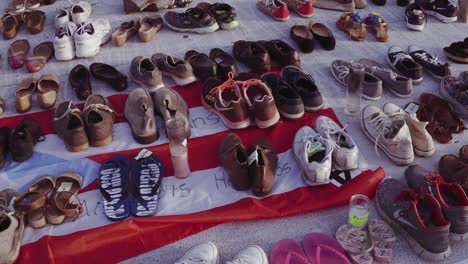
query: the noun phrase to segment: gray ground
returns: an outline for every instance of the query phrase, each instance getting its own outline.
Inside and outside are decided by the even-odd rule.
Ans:
[[[388,176],[401,179],[405,167],[396,167],[381,153],[382,158],[375,157],[373,146],[362,133],[357,117],[349,117],[344,114],[342,108],[345,91],[331,76],[329,66],[334,59],[356,60],[365,57],[383,62],[388,48],[392,45],[398,45],[405,49],[410,45],[417,45],[445,60],[442,48],[455,41],[459,41],[468,36],[468,23],[443,24],[430,16],[425,32],[412,32],[406,28],[403,14],[404,8],[398,7],[393,0],[383,7],[378,7],[370,3],[366,9],[359,11],[362,16],[374,11],[380,13],[390,26],[390,38],[388,43],[378,43],[371,32],[366,41],[361,43],[351,41],[344,33],[337,30],[334,24],[340,15],[339,12],[316,9],[313,20],[327,25],[334,31],[337,41],[336,50],[326,51],[317,46],[316,50],[311,54],[301,54],[304,69],[313,74],[322,93],[326,98],[329,105],[333,107],[343,124],[349,123],[348,130],[358,143],[361,153],[365,159],[385,168]],[[233,31],[221,31],[207,35],[179,34],[165,29],[150,43],[141,43],[136,36],[123,48],[117,48],[110,44],[106,45],[95,58],[75,60],[68,62],[58,62],[53,59],[42,72],[56,73],[62,81],[62,89],[59,95],[60,99],[70,99],[78,101],[68,84],[68,73],[78,63],[88,65],[94,62],[105,62],[113,65],[123,72],[127,72],[131,59],[138,55],[149,56],[154,53],[161,52],[180,57],[189,49],[207,52],[216,46],[230,51],[234,41],[242,39],[253,40],[280,38],[293,44],[289,37],[290,27],[295,24],[306,24],[310,21],[293,14],[288,22],[276,22],[256,9],[254,0],[227,1],[237,8],[241,26]],[[257,244],[261,246],[268,252],[275,242],[284,238],[291,238],[300,242],[303,236],[310,232],[321,232],[332,235],[338,226],[347,221],[347,208],[343,207],[278,219],[224,224],[129,260],[125,263],[173,263],[189,248],[204,241],[212,241],[218,246],[222,261],[229,260],[246,245]],[[6,97],[8,106],[7,115],[14,115],[14,92],[20,81],[29,75],[24,68],[16,71],[11,70],[7,63],[7,50],[12,41],[1,40],[0,45],[2,58],[0,62],[0,78],[1,82],[0,95]],[[93,5],[93,17],[106,16],[114,27],[125,21],[143,15],[124,16],[121,0],[89,0]],[[408,99],[400,99],[385,90],[381,101],[371,103],[381,106],[387,102],[393,102],[403,107],[410,101],[418,101],[418,96],[423,92],[432,92],[438,94],[439,82],[427,75],[422,84],[416,87],[414,95]],[[17,39],[27,38],[33,47],[39,43],[53,38],[54,29],[52,16],[56,7],[69,4],[69,1],[59,1],[54,5],[43,9],[49,14],[44,32],[35,36],[29,35],[23,26]],[[435,170],[439,159],[444,154],[451,153],[455,154],[463,144],[468,142],[467,133],[457,137],[456,143],[443,145],[437,144],[437,153],[429,159],[418,159],[414,162]],[[424,263],[411,251],[403,238],[398,235],[398,242],[395,249],[395,263]],[[445,263],[454,263],[468,259],[467,243],[452,244],[453,254]],[[95,92],[110,96],[114,92],[108,88],[94,85]],[[452,72],[457,75],[463,70],[468,70],[467,65],[452,64]],[[4,8],[7,1],[0,1],[0,8]],[[371,210],[371,217],[377,217],[375,210]],[[194,6],[200,0],[194,0]],[[133,83],[131,89],[137,88]],[[34,111],[40,110],[35,106]]]

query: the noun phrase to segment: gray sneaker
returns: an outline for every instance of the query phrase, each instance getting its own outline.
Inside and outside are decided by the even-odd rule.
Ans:
[[[376,205],[377,211],[384,221],[388,223],[402,234],[418,256],[424,259],[432,261],[443,261],[450,255],[451,251],[449,244],[449,236],[450,224],[444,217],[440,206],[438,202],[435,198],[423,191],[419,194],[409,189],[400,181],[390,178],[382,182],[378,187],[376,193]]]
[[[383,87],[389,90],[393,93],[399,97],[408,97],[412,95],[413,89],[413,84],[411,79],[396,73],[392,70],[386,66],[375,61],[368,59],[360,59],[359,62],[365,66],[366,71],[374,75],[378,78],[383,81]]]
[[[441,81],[440,88],[440,92],[443,98],[450,102],[452,106],[466,118],[468,118],[468,84],[462,78],[466,78],[461,74],[459,79],[453,76],[447,76]]]
[[[410,188],[416,188],[420,187],[424,188],[426,192],[430,194],[437,199],[446,218],[451,223],[450,230],[450,239],[454,241],[461,241],[468,238],[468,198],[461,185],[454,183],[446,183],[441,176],[419,165],[411,165],[405,170],[405,175],[407,183]]]
[[[372,74],[366,71],[362,85],[362,97],[369,100],[379,100],[381,97],[383,88],[382,87],[382,81],[378,78]],[[334,60],[331,65],[331,69],[332,75],[336,78],[338,82],[346,87],[348,82],[349,70],[351,63],[346,61],[340,60]]]

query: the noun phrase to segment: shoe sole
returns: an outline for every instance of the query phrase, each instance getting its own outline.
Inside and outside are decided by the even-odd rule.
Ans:
[[[295,13],[300,16],[304,18],[309,18],[313,16],[314,14],[315,13],[309,14],[303,14],[301,13],[296,10],[294,10]]]
[[[378,213],[382,218],[386,222],[392,226],[392,227],[400,232],[406,240],[407,242],[413,250],[420,258],[431,261],[441,261],[446,259],[451,255],[451,249],[449,245],[445,252],[438,253],[434,253],[426,250],[413,238],[397,223],[390,218],[386,214],[380,206],[377,200],[376,202],[376,208]]]
[[[218,23],[221,29],[226,30],[232,30],[238,27],[239,26],[239,22],[236,20],[233,21],[229,23]]]
[[[450,59],[456,62],[461,63],[466,63],[464,64],[468,63],[468,58],[464,58],[453,55],[449,53],[444,50],[445,56]]]
[[[449,101],[451,106],[466,117],[468,117],[468,110],[463,107],[459,102],[452,98],[446,90],[444,86],[444,82],[443,79],[440,83],[439,89],[442,96],[444,98],[448,101]]]
[[[373,101],[377,101],[377,100],[381,99],[381,96],[375,97],[370,97],[364,94],[361,94],[361,97],[365,99]],[[331,65],[330,70],[331,68],[331,72],[334,77],[341,85],[345,86],[345,89],[347,85],[342,82],[339,79],[336,75],[333,70],[333,68]]]
[[[436,18],[445,23],[452,23],[457,21],[457,16],[453,17],[447,17],[440,14],[434,11],[432,11],[424,10],[423,13],[429,15],[436,17]]]
[[[389,159],[397,165],[400,166],[405,166],[411,164],[414,160],[414,154],[412,158],[406,159],[395,157],[390,153],[381,145],[378,143],[377,142],[378,147],[389,157]],[[375,144],[376,139],[375,139],[370,135],[365,127],[364,121],[361,114],[361,127],[364,133],[370,140],[372,142]],[[364,113],[365,107],[362,112]]]
[[[280,115],[277,109],[276,110],[275,115],[271,118],[269,120],[263,121],[256,118],[255,117],[255,122],[257,126],[257,127],[262,128],[267,128],[272,126],[276,124],[280,119]]]
[[[286,113],[282,111],[278,108],[277,108],[279,113],[284,119],[291,120],[295,120],[299,119],[303,117],[305,113],[305,111],[299,112],[301,113],[293,114]]]
[[[413,150],[415,154],[416,155],[420,157],[428,157],[432,156],[435,152],[435,148],[432,148],[434,149],[428,151],[424,151],[420,150],[413,146]]]
[[[162,72],[163,75],[167,77],[169,77],[179,86],[184,86],[192,83],[196,81],[198,81],[197,80],[195,76],[191,76],[186,78],[181,78],[174,75],[168,72]]]
[[[392,69],[393,70],[397,73],[403,76],[407,76],[403,74],[396,69],[391,62],[389,57],[387,53],[386,60],[388,64]],[[420,84],[422,82],[423,78],[422,76],[421,78],[417,79],[413,79],[411,78],[413,84]],[[406,77],[409,78],[411,77]],[[410,96],[409,94],[408,96]]]
[[[178,28],[174,26],[173,26],[166,22],[165,25],[167,26],[171,29],[175,31],[182,32],[188,32],[202,34],[206,34],[211,33],[219,29],[219,25],[216,23],[208,27],[198,28]]]
[[[276,17],[272,14],[258,7],[257,7],[258,9],[269,16],[278,21],[288,21],[290,19],[290,15],[286,16],[288,17],[282,18]]]
[[[155,92],[159,89],[165,87],[164,83],[154,86],[148,85],[138,80],[137,80],[129,71],[128,76],[130,76],[131,80],[137,84],[141,86],[147,90],[151,93]]]
[[[203,96],[201,99],[203,107],[210,112],[216,114],[227,127],[233,129],[241,129],[249,127],[251,122],[250,123],[250,118],[246,118],[245,120],[238,122],[232,122],[228,120],[220,113],[218,111],[207,104],[205,102],[203,98]]]

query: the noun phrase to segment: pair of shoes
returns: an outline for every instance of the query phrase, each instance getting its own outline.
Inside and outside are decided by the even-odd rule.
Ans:
[[[16,96],[16,102],[15,104],[17,113],[24,113],[30,111],[32,106],[32,98],[33,94],[37,91],[38,93],[37,100],[41,109],[47,109],[52,108],[55,104],[60,86],[60,82],[56,75],[50,74],[44,74],[37,81],[35,78],[31,77],[23,80],[16,90],[15,94]]]
[[[465,71],[459,74],[461,75],[457,78],[453,76],[447,76],[441,81],[440,88],[440,92],[443,98],[450,102],[452,106],[466,118],[468,118],[468,71]]]
[[[155,214],[158,203],[158,193],[164,174],[162,161],[148,150],[144,149],[134,158],[130,160],[128,157],[119,155],[111,158],[102,164],[97,177],[99,189],[103,197],[103,204],[104,212],[107,218],[112,221],[119,221],[127,218],[131,215],[138,217],[151,216]]]
[[[63,24],[56,30],[53,43],[55,50],[55,58],[60,61],[72,60],[75,56],[79,58],[85,58],[94,57],[100,51],[100,47],[109,41],[111,37],[111,26],[108,20],[104,18],[99,18],[95,20],[89,20],[78,25],[78,27],[72,22],[67,22]]]
[[[356,8],[357,9],[362,9],[366,7],[367,5],[367,1],[365,0],[318,0],[313,3],[316,8],[332,10],[350,12],[354,12]]]
[[[412,30],[419,31],[423,31],[427,23],[427,18],[424,13],[423,8],[416,3],[410,3],[405,10],[405,18],[407,27]]]
[[[83,151],[88,149],[90,144],[93,147],[104,147],[112,141],[115,112],[112,105],[107,98],[101,95],[92,94],[88,98],[85,103],[83,112],[70,101],[65,101],[59,104],[54,112],[53,127],[58,136],[62,138],[68,151],[73,152]]]
[[[62,27],[65,23],[72,22],[78,27],[81,23],[85,23],[89,18],[92,11],[91,5],[86,1],[75,1],[70,8],[62,8],[57,10],[55,16],[55,24],[56,28]]]
[[[82,186],[83,179],[80,175],[72,171],[65,171],[55,179],[48,175],[42,176],[37,179],[28,187],[27,192],[18,197],[14,203],[15,210],[26,217],[28,224],[33,228],[40,228],[45,227],[48,223],[54,225],[59,225],[63,223],[68,216],[74,221],[79,217],[82,212],[82,205],[77,195]]]
[[[416,53],[421,53],[420,57],[417,61],[427,61],[428,62],[427,66],[430,66],[435,68],[439,67],[440,63],[433,62],[429,61],[428,54],[415,46],[408,46],[408,54],[401,48],[397,46],[391,46],[388,50],[387,57],[386,57],[388,65],[396,72],[412,80],[413,84],[418,84],[422,82],[423,78],[423,67],[419,63],[415,61]],[[442,65],[442,71],[447,71],[446,66]],[[422,59],[423,54],[426,54],[426,59]],[[433,59],[435,58],[431,56]]]
[[[444,47],[444,52],[447,58],[448,58],[458,63],[468,63],[468,37],[461,41],[452,43],[449,47]]]
[[[69,82],[75,93],[80,100],[86,100],[92,93],[92,88],[90,78],[91,74],[95,78],[103,81],[110,85],[115,91],[123,91],[128,87],[127,76],[126,76],[110,65],[102,63],[94,63],[90,65],[90,71],[83,65],[79,64],[74,67],[70,72],[69,77]]]
[[[5,40],[7,40],[15,38],[17,34],[20,27],[24,24],[26,24],[28,31],[32,34],[37,34],[42,32],[46,18],[46,14],[44,12],[37,10],[27,10],[17,14],[12,14],[8,13],[2,16],[0,26],[2,30],[3,36]]]
[[[265,13],[270,16],[276,20],[281,21],[285,21],[289,20],[290,16],[289,10],[296,12],[300,16],[306,18],[310,18],[314,14],[313,3],[311,0],[257,0],[257,8],[261,11]]]
[[[352,40],[359,41],[364,41],[367,36],[367,28],[371,29],[375,32],[377,41],[382,42],[387,42],[388,38],[388,26],[386,22],[376,13],[371,13],[364,19],[361,18],[358,13],[348,12],[344,12],[336,22],[336,27],[349,35]]]
[[[272,93],[265,83],[261,81],[257,75],[253,74],[240,74],[235,80],[233,74],[229,72],[229,78],[224,82],[214,78],[207,79],[203,84],[201,97],[203,106],[209,111],[217,114],[226,126],[232,129],[241,129],[250,126],[251,122],[250,118],[248,114],[249,111],[253,113],[256,125],[261,128],[266,128],[274,125],[279,121],[280,116],[276,107]]]
[[[451,23],[457,21],[457,15],[458,9],[456,1],[440,0],[416,0],[415,3],[419,5],[423,9],[424,14],[433,16],[445,23]]]
[[[408,78],[395,72],[391,69],[386,66],[375,61],[370,59],[363,58],[357,61],[365,67],[366,72],[374,76],[382,82],[382,87],[387,89],[397,96],[405,98],[411,96],[413,92],[413,83],[411,78]],[[374,88],[367,87],[371,84],[363,86],[363,97],[367,96],[370,100],[374,95],[373,91],[376,91],[374,96],[378,96],[378,85]],[[333,74],[344,74],[341,72],[346,72],[345,68],[340,69]],[[365,84],[373,79],[373,77],[367,76],[368,80],[364,79],[364,84]],[[337,76],[339,79],[340,75]]]
[[[379,100],[381,97],[383,88],[383,81],[369,71],[366,71],[364,77],[362,84],[361,82],[362,92],[362,97],[368,100]],[[346,87],[348,86],[348,82],[350,70],[351,66],[352,68],[352,63],[347,61],[341,60],[334,60],[331,65],[331,73],[339,83]]]
[[[229,54],[223,50],[219,48],[215,48],[210,51],[209,56],[203,53],[200,53],[194,50],[190,50],[186,52],[184,59],[192,66],[194,74],[197,78],[203,82],[209,78],[218,78],[219,80],[226,81],[230,72],[236,77],[238,76],[238,69],[233,57]]]
[[[239,25],[235,8],[225,3],[217,3],[213,4],[202,2],[195,7],[187,9],[184,13],[179,13],[172,11],[167,12],[164,16],[164,20],[166,21],[166,25],[172,30],[180,32],[189,32],[202,34],[214,32],[219,29],[231,30],[235,28]]]
[[[34,119],[30,118],[26,118],[21,121],[19,125],[12,130],[7,127],[0,127],[0,149],[1,153],[0,158],[0,167],[3,167],[5,163],[7,152],[8,150],[12,155],[13,161],[19,162],[27,160],[33,155],[33,149],[36,144],[45,140],[45,138],[38,123]]]
[[[2,246],[0,249],[0,263],[9,264],[15,262],[19,255],[21,243],[23,235],[24,229],[24,225],[23,216],[13,210],[14,209],[9,206],[19,197],[19,193],[17,191],[10,189],[5,189],[0,192],[0,243]]]
[[[404,119],[392,119],[389,115],[379,108],[372,105],[368,105],[363,109],[361,117],[361,126],[364,133],[369,139],[369,140],[375,144],[375,151],[378,156],[378,147],[383,150],[386,155],[397,165],[401,166],[411,164],[414,160],[414,153],[410,131]]]
[[[159,16],[150,17],[146,16],[138,21],[131,21],[122,23],[112,34],[112,39],[115,45],[119,47],[124,45],[130,38],[138,33],[139,36],[142,41],[147,42],[151,40],[162,28],[163,24],[163,19]]]
[[[160,115],[165,123],[172,118],[178,118],[184,121],[185,132],[188,139],[192,133],[188,122],[189,110],[186,102],[177,92],[172,89],[163,87],[159,89],[151,95],[147,89],[141,88],[137,88],[130,93],[126,100],[124,110],[124,114],[131,128],[133,136],[139,144],[151,144],[159,138],[159,130],[156,124],[154,112]]]
[[[218,250],[215,244],[208,242],[204,242],[189,249],[184,256],[174,263],[175,264],[207,263],[208,264],[219,264],[219,257]],[[251,245],[241,250],[232,261],[228,261],[227,264],[245,263],[246,264],[268,264],[268,258],[266,254],[261,247],[255,245]]]
[[[346,224],[339,227],[336,232],[336,238],[341,245],[348,254],[354,263],[367,264],[371,264],[375,261],[381,262],[390,263],[393,257],[393,250],[395,246],[396,238],[394,231],[387,223],[381,220],[374,219],[369,221],[363,229],[360,229],[350,224]]]
[[[40,1],[36,0],[13,0],[11,4],[11,6],[10,10],[16,12],[14,13],[19,13],[23,12],[28,9],[36,9],[40,7],[41,5]]]
[[[271,264],[293,264],[291,263],[300,264],[322,263],[345,264],[351,264],[346,255],[346,252],[336,239],[321,233],[311,233],[304,236],[302,243],[303,247],[293,240],[289,239],[284,239],[277,242],[272,248],[269,258]]]
[[[465,219],[468,212],[468,198],[459,184],[448,184],[438,175],[416,164],[407,168],[405,176],[409,189],[401,181],[391,178],[383,181],[376,190],[376,203],[377,211],[383,220],[402,233],[408,243],[421,258],[432,261],[442,261],[450,255],[451,251],[449,243],[450,239],[459,241],[466,238],[468,228]]]
[[[464,146],[460,148],[458,157],[450,154],[442,156],[439,162],[439,170],[440,174],[445,181],[452,183],[460,184],[466,193],[468,194],[468,145],[464,145]]]
[[[25,64],[28,71],[31,73],[37,72],[41,70],[54,54],[54,48],[52,42],[44,42],[37,45],[33,50],[33,56],[29,57],[28,55],[30,47],[29,41],[24,39],[22,40],[17,40],[11,44],[8,50],[8,61],[11,68],[16,69],[21,68]]]
[[[230,181],[236,190],[243,191],[252,188],[252,193],[257,196],[264,196],[269,194],[273,188],[276,170],[278,162],[278,157],[270,142],[265,139],[259,139],[254,142],[252,146],[248,149],[244,146],[240,137],[233,133],[229,133],[224,137],[219,146],[218,151],[219,161],[229,176]]]
[[[310,53],[314,50],[315,46],[315,39],[321,44],[324,49],[328,50],[332,50],[335,48],[336,42],[332,31],[327,27],[323,24],[319,23],[310,22],[309,26],[301,25],[296,25],[291,28],[290,35],[292,39],[296,42],[302,52],[306,53]]]
[[[267,72],[271,69],[272,60],[278,63],[282,67],[291,65],[300,67],[300,58],[298,52],[287,43],[281,40],[277,39],[276,40],[266,41],[248,41],[240,40],[234,43],[233,48],[233,54],[234,58],[247,66],[257,73],[262,73]]]
[[[447,101],[436,95],[429,93],[424,93],[420,95],[420,101],[419,108],[417,111],[417,117],[420,121],[429,122],[426,129],[433,138],[441,143],[449,143],[452,139],[452,134],[459,134],[464,132],[465,128],[463,117],[452,109]]]
[[[187,85],[196,81],[192,67],[189,63],[177,58],[160,53],[152,54],[151,58],[144,58],[141,56],[135,57],[130,64],[130,76],[132,80],[148,90],[150,92],[154,92],[158,89],[164,87],[165,85],[162,79],[163,75],[169,77],[178,85],[182,86]]]
[[[192,0],[123,0],[124,10],[126,14],[137,12],[156,12],[164,9],[181,8],[188,6]]]
[[[294,138],[293,150],[294,156],[302,171],[302,175],[304,180],[308,185],[312,186],[328,184],[330,181],[330,176],[332,168],[332,160],[335,168],[341,171],[348,171],[358,168],[358,157],[359,151],[354,141],[350,135],[333,120],[325,116],[321,116],[316,119],[314,127],[305,126],[298,130]]]

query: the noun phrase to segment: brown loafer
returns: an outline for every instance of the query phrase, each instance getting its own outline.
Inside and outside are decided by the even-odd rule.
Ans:
[[[40,71],[45,65],[54,55],[54,47],[52,42],[45,42],[38,44],[33,50],[33,56],[31,57],[27,57],[26,60],[26,66],[29,72],[32,73]]]
[[[333,32],[328,27],[323,24],[319,23],[315,23],[311,22],[309,25],[309,29],[312,33],[314,37],[321,45],[324,49],[328,50],[332,50],[334,49],[336,45],[336,41]]]
[[[252,179],[248,173],[248,162],[247,164],[248,156],[247,150],[241,140],[236,134],[230,133],[225,136],[221,142],[219,146],[218,153],[219,160],[222,166],[226,171],[229,176],[230,181],[235,189],[241,191],[249,189],[252,183]]]
[[[46,14],[44,12],[37,10],[33,10],[35,11],[27,11],[23,13],[23,19],[25,22],[27,26],[28,31],[32,34],[37,34],[41,32],[42,32],[43,28],[46,18]]]
[[[159,16],[151,17],[147,16],[140,20],[141,27],[139,28],[138,33],[139,36],[142,41],[147,42],[151,41],[158,32],[162,29],[163,25],[163,19],[158,15]]]
[[[58,136],[62,138],[66,147],[68,151],[73,152],[77,152],[87,150],[89,147],[89,143],[81,110],[77,107],[70,101],[65,101],[59,104],[54,113],[53,126]]]
[[[88,69],[84,66],[80,64],[77,64],[71,71],[69,77],[69,81],[75,93],[80,100],[86,100],[92,93],[92,89],[90,79],[90,73]]]
[[[113,89],[117,91],[121,91],[125,90],[128,86],[127,77],[112,66],[107,64],[101,63],[94,63],[90,65],[90,71],[94,78],[101,80],[111,85]]]
[[[240,40],[234,43],[233,48],[233,52],[234,58],[238,61],[244,64],[250,68],[257,73],[261,73],[266,72],[270,70],[271,66],[270,56],[265,48],[257,42],[247,41]]]
[[[2,16],[1,21],[1,27],[3,31],[3,36],[5,40],[7,40],[15,38],[17,34],[18,29],[21,25],[22,24],[22,20],[19,15],[10,14],[6,14]]]
[[[153,104],[151,96],[147,90],[143,88],[137,88],[130,93],[127,98],[125,103],[124,110],[124,115],[127,120],[132,131],[133,136],[136,141],[140,144],[149,144],[155,142],[159,137],[159,131],[156,125]]]
[[[20,68],[24,65],[26,57],[29,51],[30,47],[29,41],[24,39],[22,40],[17,40],[11,44],[8,50],[8,62],[10,65],[12,69],[16,69]]]
[[[59,80],[55,75],[51,74],[46,74],[41,76],[41,77],[37,82],[38,97],[38,101],[40,108],[44,109],[48,109],[54,106],[56,102],[57,96],[58,91],[60,86],[60,82]]]
[[[234,78],[238,77],[239,72],[238,68],[234,59],[232,56],[223,50],[218,48],[215,48],[211,50],[209,55],[212,60],[217,64],[217,78],[225,82],[228,78],[228,73],[232,73]]]
[[[266,41],[259,41],[259,44],[263,46],[267,50],[269,54],[271,59],[279,63],[280,66],[283,67],[291,65],[295,66],[300,67],[301,63],[300,58],[298,52],[287,43],[281,40],[277,39],[276,40]]]
[[[259,139],[254,142],[253,146],[249,149],[248,168],[249,176],[252,177],[253,184],[252,191],[254,195],[259,196],[264,196],[270,193],[274,184],[275,174],[278,162],[278,157],[270,142],[265,139]]]
[[[310,53],[314,50],[315,44],[314,36],[307,26],[301,25],[296,25],[291,28],[290,35],[292,39],[296,42],[300,50],[305,53]]]
[[[80,201],[77,196],[79,190],[81,189],[83,180],[80,175],[72,171],[66,171],[61,174],[55,179],[55,184],[54,193],[50,196],[49,203],[46,214],[47,222],[51,224],[56,225],[62,224],[67,217],[71,217],[71,220],[74,221],[79,217],[82,211],[82,205]]]
[[[40,127],[38,123],[34,119],[30,118],[25,118],[13,131],[10,136],[9,143],[9,149],[12,155],[13,161],[24,161],[28,159],[32,156],[33,152],[33,148],[36,143],[45,140]]]
[[[36,81],[35,79],[31,77],[26,79],[21,82],[16,91],[16,111],[19,113],[24,113],[30,111],[32,106],[32,96],[34,93],[36,89]]]
[[[200,80],[203,81],[211,77],[216,78],[217,76],[217,64],[209,57],[205,53],[200,53],[194,50],[189,50],[185,55],[185,60],[192,66],[194,75]]]
[[[87,134],[89,138],[90,145],[94,147],[100,147],[104,146],[108,144],[112,141],[113,131],[113,127],[115,116],[114,108],[110,102],[107,98],[101,95],[92,94],[88,98],[85,103],[85,107],[83,113],[84,119],[86,126]]]
[[[120,25],[112,34],[112,39],[115,45],[115,46],[119,47],[124,45],[127,41],[139,31],[140,27],[140,22],[131,21],[129,22],[125,22]]]

